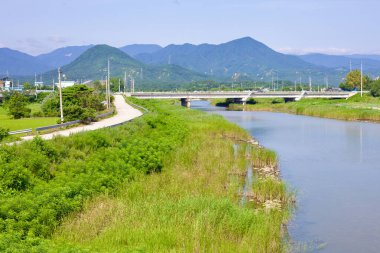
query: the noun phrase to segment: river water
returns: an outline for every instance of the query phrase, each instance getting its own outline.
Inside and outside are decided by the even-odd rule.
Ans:
[[[297,199],[297,207],[288,228],[291,239],[295,242],[294,252],[330,252],[337,253],[380,252],[380,124],[357,122],[350,122],[293,115],[280,113],[260,112],[233,112],[210,106],[207,101],[193,101],[191,107],[219,114],[249,131],[262,145],[277,152],[282,177],[290,187],[296,191]]]

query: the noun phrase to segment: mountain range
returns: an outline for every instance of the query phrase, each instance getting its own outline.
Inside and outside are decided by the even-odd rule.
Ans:
[[[125,71],[131,76],[138,78],[146,85],[150,83],[178,83],[209,79],[228,82],[249,80],[256,81],[270,81],[274,79],[293,81],[308,80],[309,76],[316,82],[323,82],[328,75],[330,83],[338,84],[350,68],[350,61],[353,68],[358,68],[361,62],[363,62],[365,72],[378,77],[380,68],[380,55],[361,55],[337,56],[318,54],[313,54],[298,56],[282,54],[273,50],[264,44],[249,37],[238,39],[217,45],[209,44],[194,45],[190,44],[162,46],[151,44],[137,44],[125,46],[118,49],[104,45],[93,45],[75,46],[60,48],[49,53],[36,56],[32,56],[18,51],[6,48],[0,48],[0,76],[4,76],[7,72],[12,76],[34,76],[35,72],[45,79],[55,76],[57,67],[62,66],[68,78],[77,80],[82,79],[97,79],[104,78],[104,74],[100,71],[106,67],[107,59],[111,57],[112,75],[123,76]]]
[[[335,55],[315,54],[309,54],[305,55],[302,55],[298,57],[309,63],[316,65],[335,69],[340,70],[360,69],[362,63],[366,72],[377,73],[380,69],[380,56],[374,55],[355,55],[339,56]]]
[[[90,48],[71,63],[62,67],[62,71],[68,80],[94,80],[98,79],[103,80],[106,78],[107,72],[108,59],[109,59],[111,72],[111,76],[123,79],[125,75],[129,80],[132,78],[136,79],[136,83],[137,83],[145,88],[158,89],[163,87],[168,88],[177,83],[178,84],[202,80],[206,78],[206,76],[186,69],[176,65],[167,65],[153,66],[142,63],[126,54],[122,50],[106,45],[97,45]],[[43,80],[52,80],[57,78],[57,70],[53,70],[41,75]]]

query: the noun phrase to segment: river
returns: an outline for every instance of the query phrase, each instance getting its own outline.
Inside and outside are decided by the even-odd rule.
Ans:
[[[357,122],[350,122],[286,114],[281,113],[228,111],[211,106],[205,101],[193,101],[191,107],[219,114],[249,131],[262,145],[277,152],[282,177],[290,187],[296,191],[297,199],[297,207],[288,228],[290,236],[295,245],[294,252],[330,252],[337,253],[380,252],[380,124]]]

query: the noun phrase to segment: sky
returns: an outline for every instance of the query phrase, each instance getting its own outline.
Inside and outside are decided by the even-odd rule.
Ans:
[[[148,43],[161,45],[190,43],[195,44],[208,43],[217,44],[243,37],[249,36],[280,52],[295,54],[303,54],[313,52],[332,54],[351,54],[355,53],[380,54],[380,34],[378,30],[379,20],[380,0],[1,0],[2,18],[0,24],[0,47],[7,47],[33,55],[45,53],[64,46],[95,44],[106,44],[117,47],[137,43]]]

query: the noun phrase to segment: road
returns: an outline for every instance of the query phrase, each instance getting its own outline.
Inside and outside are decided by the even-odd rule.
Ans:
[[[114,103],[117,114],[109,118],[96,122],[92,123],[88,125],[81,126],[55,132],[47,134],[40,135],[41,139],[47,140],[51,139],[56,136],[68,136],[72,134],[99,129],[101,128],[108,127],[120,124],[130,120],[138,117],[142,115],[141,112],[125,102],[125,100],[122,95],[114,95],[115,98]],[[22,141],[34,139],[34,136],[24,136],[26,137],[21,137]]]

